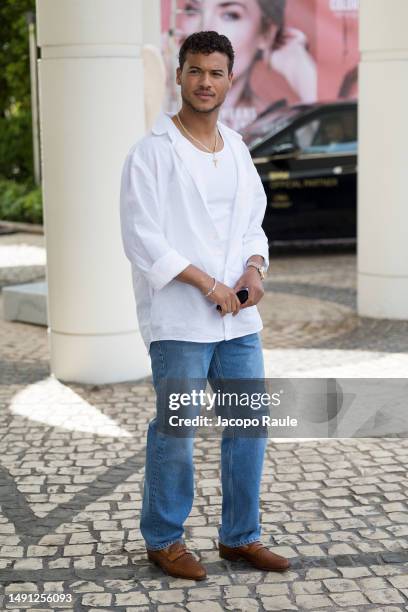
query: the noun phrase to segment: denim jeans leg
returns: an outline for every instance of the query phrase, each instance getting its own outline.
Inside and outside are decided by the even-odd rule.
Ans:
[[[246,437],[231,434],[231,427],[228,433],[224,429],[221,445],[221,477],[223,498],[222,507],[222,523],[218,531],[220,542],[227,546],[233,547],[259,540],[261,535],[261,527],[259,517],[259,507],[260,489],[267,438],[262,436]],[[210,367],[210,376],[227,379],[246,378],[255,378],[264,379],[264,365],[260,335],[256,333],[219,343],[216,347]]]
[[[194,498],[194,470],[193,459],[194,437],[182,437],[163,433],[159,427],[159,413],[163,407],[158,399],[156,417],[150,421],[147,434],[146,463],[140,529],[148,549],[157,550],[164,548],[177,541],[183,541],[184,530],[183,525],[191,510]],[[208,369],[215,343],[195,343],[171,340],[151,342],[150,355],[152,364],[153,382],[158,398],[160,383],[164,378],[181,379],[184,392],[189,385],[189,379],[207,379]]]

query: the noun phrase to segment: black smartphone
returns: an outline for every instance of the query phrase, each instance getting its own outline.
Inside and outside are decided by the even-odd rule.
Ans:
[[[248,288],[244,288],[236,292],[236,294],[241,304],[247,301],[249,295]],[[220,305],[217,305],[216,309],[220,311],[222,310]]]

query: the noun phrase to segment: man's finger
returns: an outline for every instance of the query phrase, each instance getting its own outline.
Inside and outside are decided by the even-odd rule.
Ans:
[[[230,309],[230,306],[228,298],[227,297],[224,303],[224,307],[223,310],[224,316],[229,313]]]
[[[234,306],[233,316],[236,316],[238,313],[241,307],[241,304],[238,298],[236,298],[235,307]]]

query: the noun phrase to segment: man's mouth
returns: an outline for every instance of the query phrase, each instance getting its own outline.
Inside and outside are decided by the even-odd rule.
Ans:
[[[208,99],[215,96],[213,95],[215,94],[211,94],[203,92],[195,92],[195,95],[200,98],[203,99]]]

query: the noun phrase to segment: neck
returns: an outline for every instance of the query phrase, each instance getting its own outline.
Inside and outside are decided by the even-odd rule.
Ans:
[[[218,118],[219,110],[218,108],[209,113],[200,113],[183,103],[182,107],[178,113],[183,124],[189,129],[194,132],[196,136],[205,138],[213,136],[216,126]]]

